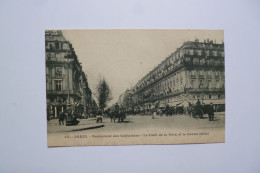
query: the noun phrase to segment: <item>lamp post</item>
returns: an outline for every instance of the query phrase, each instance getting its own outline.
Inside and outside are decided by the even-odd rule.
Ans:
[[[70,89],[69,76],[69,61],[67,65],[68,69],[68,105],[70,105]]]
[[[68,97],[67,106],[71,105],[70,104],[70,89],[69,74],[69,64],[70,60],[69,62],[70,55],[68,54],[66,55],[65,56],[65,57],[67,65],[67,73],[68,87],[67,85],[68,93]]]

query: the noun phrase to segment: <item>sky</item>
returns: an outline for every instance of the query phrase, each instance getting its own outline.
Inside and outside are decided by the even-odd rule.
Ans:
[[[83,70],[87,76],[89,86],[93,93],[97,93],[95,89],[101,76],[105,79],[111,89],[113,98],[108,105],[114,104],[118,99],[120,95],[133,86],[143,77],[178,48],[186,41],[193,41],[198,38],[202,43],[205,39],[209,39],[221,44],[224,40],[224,32],[221,30],[150,30],[145,29],[141,30],[114,29],[108,30],[62,30],[63,34],[66,39],[71,42],[78,58],[82,65]],[[92,95],[95,99],[95,94]]]

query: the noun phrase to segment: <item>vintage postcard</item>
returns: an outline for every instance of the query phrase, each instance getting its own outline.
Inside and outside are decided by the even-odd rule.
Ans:
[[[45,39],[46,81],[46,101],[47,137],[49,147],[68,146],[113,145],[137,145],[205,143],[225,142],[225,71],[224,48],[224,30],[194,30],[152,29],[101,29],[99,30],[45,30]]]

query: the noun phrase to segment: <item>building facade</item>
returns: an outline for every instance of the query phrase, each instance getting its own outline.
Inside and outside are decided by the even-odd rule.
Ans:
[[[181,106],[184,107],[188,107],[189,103],[194,104],[199,100],[206,105],[212,103],[214,104],[217,111],[224,111],[225,105],[225,84],[224,61],[224,43],[220,44],[217,44],[210,40],[204,40],[204,42],[199,42],[199,40],[185,42],[180,48],[179,48],[145,76],[132,88],[132,100],[136,110],[148,110],[155,107],[157,105],[162,108],[167,105],[175,107]]]
[[[81,64],[79,62],[71,43],[65,39],[61,31],[50,31],[45,31],[45,48],[46,52],[45,56],[46,64],[46,83],[47,105],[47,111],[48,117],[57,117],[61,111],[65,111],[69,107],[73,108],[74,112],[81,115],[88,112],[89,107],[89,103],[92,99],[92,95],[91,91],[88,86],[87,78],[84,72],[83,72]]]

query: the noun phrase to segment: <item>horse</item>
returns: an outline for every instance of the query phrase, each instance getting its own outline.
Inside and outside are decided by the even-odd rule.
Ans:
[[[108,115],[110,117],[111,121],[112,124],[113,120],[115,124],[116,115],[115,110],[113,110],[109,112]]]
[[[191,110],[191,114],[193,118],[198,118],[202,119],[203,117],[203,112],[204,114],[202,107],[198,105],[192,105]]]

